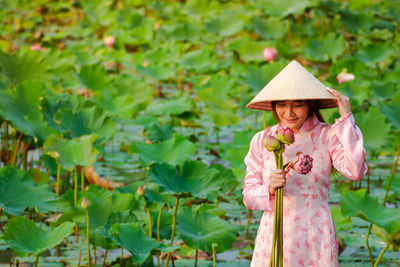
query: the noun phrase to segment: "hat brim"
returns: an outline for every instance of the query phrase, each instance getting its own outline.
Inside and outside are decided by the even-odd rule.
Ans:
[[[278,99],[280,100],[268,100],[262,101],[252,102],[246,105],[247,108],[259,110],[272,111],[273,109],[272,102],[277,101],[286,101],[282,99]],[[315,100],[319,103],[317,105],[319,109],[324,109],[337,107],[337,101],[334,99],[297,99],[300,100]]]

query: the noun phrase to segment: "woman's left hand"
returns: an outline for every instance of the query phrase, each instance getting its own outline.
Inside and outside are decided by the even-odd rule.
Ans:
[[[336,90],[329,88],[327,88],[327,91],[333,95],[336,99],[338,104],[339,112],[342,118],[343,117],[344,117],[351,112],[351,106],[349,97],[343,95]]]

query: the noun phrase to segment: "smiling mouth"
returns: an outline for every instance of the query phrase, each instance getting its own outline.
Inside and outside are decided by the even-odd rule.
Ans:
[[[295,122],[299,119],[297,118],[295,119],[286,119],[287,122]]]

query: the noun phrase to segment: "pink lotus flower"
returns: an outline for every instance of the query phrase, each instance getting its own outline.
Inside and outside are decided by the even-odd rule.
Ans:
[[[337,79],[339,83],[339,84],[347,82],[355,79],[355,75],[351,73],[347,73],[347,70],[343,70],[342,72],[337,75]]]
[[[313,166],[313,158],[308,155],[303,154],[300,152],[297,153],[297,158],[295,162],[293,167],[296,172],[303,175],[308,174],[311,170]]]
[[[280,149],[281,148],[281,144],[279,140],[278,140],[274,137],[270,135],[266,135],[265,139],[264,140],[264,147],[269,151],[276,151]]]
[[[277,56],[278,55],[277,50],[273,47],[268,47],[263,50],[263,55],[266,61],[270,62],[274,61],[274,60]]]
[[[155,28],[156,30],[160,28],[160,22],[155,22],[154,26],[154,30]]]
[[[108,47],[112,47],[115,43],[115,37],[113,36],[106,36],[103,40],[106,46]]]
[[[36,50],[43,51],[47,48],[44,47],[41,47],[40,44],[36,43],[32,45],[31,44],[30,50]]]

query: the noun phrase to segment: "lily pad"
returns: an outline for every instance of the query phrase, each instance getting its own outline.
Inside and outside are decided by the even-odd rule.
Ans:
[[[309,40],[304,44],[303,49],[304,55],[307,59],[319,61],[323,61],[334,60],[345,51],[345,41],[343,37],[334,33],[330,33],[322,39],[318,40],[313,38]]]
[[[156,115],[177,115],[181,114],[185,112],[190,112],[194,110],[195,105],[194,100],[186,96],[179,96],[181,97],[176,97],[172,99],[163,99],[156,101],[153,102],[148,108],[151,114]]]

